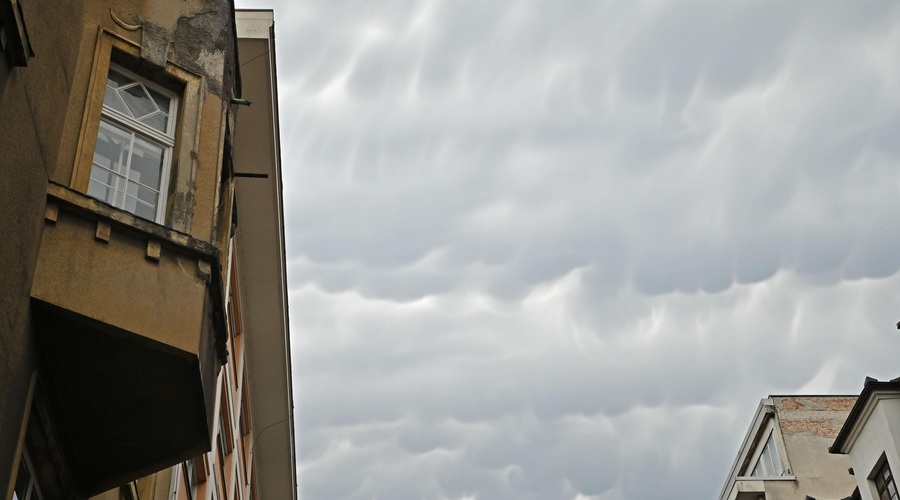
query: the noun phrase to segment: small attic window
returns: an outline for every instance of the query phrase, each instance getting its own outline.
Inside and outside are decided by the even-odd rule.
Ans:
[[[775,442],[773,433],[770,433],[763,450],[759,457],[750,477],[758,477],[762,478],[771,477],[782,477],[785,472]]]

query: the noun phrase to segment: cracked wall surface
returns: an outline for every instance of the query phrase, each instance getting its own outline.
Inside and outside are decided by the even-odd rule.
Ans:
[[[772,484],[773,498],[802,499],[808,495],[817,498],[842,498],[850,495],[855,487],[854,478],[847,473],[850,466],[848,456],[829,454],[828,449],[847,417],[856,400],[856,396],[771,396],[784,442],[785,452],[796,481]]]
[[[77,174],[80,161],[90,166],[106,72],[111,59],[109,44],[113,42],[130,70],[182,93],[178,128],[165,226],[222,249],[227,243],[218,225],[230,223],[230,207],[220,201],[231,199],[221,178],[227,124],[234,112],[230,102],[236,81],[233,1],[224,0],[181,0],[172,3],[153,0],[31,0],[20,2],[34,54],[26,67],[14,67],[0,54],[0,144],[4,152],[0,157],[0,228],[10,238],[0,249],[0,365],[0,492],[7,493],[28,406],[28,395],[40,354],[31,323],[30,296],[40,249],[49,184],[84,192]],[[182,75],[190,75],[185,84],[178,83]]]

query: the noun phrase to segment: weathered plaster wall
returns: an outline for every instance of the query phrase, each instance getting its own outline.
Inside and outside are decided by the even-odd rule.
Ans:
[[[218,190],[225,116],[228,111],[235,77],[232,3],[227,0],[188,0],[176,2],[164,2],[145,0],[88,1],[77,44],[82,55],[73,73],[71,99],[66,107],[65,128],[60,139],[57,167],[51,173],[52,180],[63,185],[73,184],[73,166],[79,159],[79,146],[96,135],[96,120],[85,120],[92,110],[99,110],[102,103],[102,92],[92,92],[92,85],[102,85],[106,61],[96,61],[109,56],[97,50],[100,31],[129,43],[134,49],[134,70],[147,76],[160,74],[169,63],[202,79],[203,87],[197,95],[183,95],[179,120],[182,124],[177,135],[170,179],[167,225],[205,241],[212,241],[217,221]],[[198,122],[200,127],[199,134],[192,134],[192,126]],[[84,156],[90,156],[91,144]]]
[[[768,493],[770,487],[779,489],[779,493],[790,496],[773,496],[773,498],[803,498],[807,495],[817,498],[840,498],[851,494],[855,486],[855,480],[847,471],[850,466],[850,462],[847,456],[828,454],[828,448],[833,442],[857,397],[834,397],[772,396],[780,425],[789,462],[796,480],[796,490],[789,494],[787,485],[770,482],[766,485]]]
[[[0,229],[6,237],[0,248],[0,359],[0,495],[8,496],[31,378],[38,363],[37,345],[30,327],[30,296],[44,223],[48,180],[69,186],[82,133],[95,62],[99,30],[103,29],[140,46],[142,59],[137,63],[150,68],[165,65],[166,60],[200,76],[205,85],[198,115],[202,123],[202,133],[195,143],[175,145],[188,150],[193,163],[177,167],[189,169],[188,185],[173,208],[194,237],[211,243],[216,233],[219,176],[224,125],[234,80],[232,3],[228,0],[185,0],[160,2],[156,0],[21,0],[23,13],[34,55],[26,67],[10,67],[0,54],[0,225]]]
[[[9,489],[30,380],[36,361],[36,346],[30,333],[28,292],[33,279],[41,233],[48,173],[53,171],[78,52],[83,1],[77,0],[30,0],[21,3],[27,28],[35,55],[25,67],[10,67],[0,54],[0,173],[0,232],[6,236],[0,248],[0,380],[0,494],[6,495]]]

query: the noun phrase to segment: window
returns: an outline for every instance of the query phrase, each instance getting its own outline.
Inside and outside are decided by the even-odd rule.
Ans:
[[[155,222],[163,222],[169,173],[174,145],[176,113],[178,98],[169,91],[152,84],[121,68],[111,66],[107,78],[97,140],[92,163],[88,194],[114,206]]]
[[[773,433],[770,433],[763,450],[759,457],[756,465],[751,473],[751,477],[780,477],[784,475],[784,470],[776,446]]]
[[[12,498],[14,500],[42,500],[43,497],[40,490],[32,463],[26,450],[23,450],[22,457],[17,475],[14,492]]]
[[[138,496],[136,490],[136,485],[135,481],[119,487],[119,500],[138,500]]]
[[[250,420],[251,416],[249,404],[249,396],[248,381],[245,373],[243,379],[241,391],[241,432],[243,436],[249,435],[251,430],[251,422]]]
[[[227,483],[228,479],[226,475],[226,455],[231,452],[226,447],[227,445],[225,433],[225,422],[220,411],[218,439],[218,463],[219,461],[221,487],[223,488],[223,497],[228,498],[227,493]],[[221,411],[225,411],[223,407]]]
[[[4,52],[9,63],[14,66],[27,66],[30,58],[34,56],[24,21],[24,15],[21,4],[16,0],[0,0],[0,51]]]
[[[194,460],[190,459],[189,461],[183,462],[181,466],[183,471],[184,483],[186,489],[187,499],[192,500],[196,497],[197,481],[195,470]]]
[[[874,476],[874,480],[880,500],[900,500],[892,473],[887,460],[885,460]]]

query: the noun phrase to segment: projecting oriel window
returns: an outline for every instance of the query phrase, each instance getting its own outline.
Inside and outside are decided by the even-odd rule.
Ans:
[[[770,433],[763,450],[759,457],[756,465],[751,474],[752,477],[781,477],[785,472],[781,462],[774,438],[773,433]]]
[[[89,195],[143,218],[162,223],[165,215],[165,201],[174,145],[176,112],[178,99],[176,95],[121,68],[110,67],[106,84],[98,135],[94,153],[88,191]]]
[[[879,495],[879,500],[896,500],[900,499],[892,473],[887,461],[886,459],[874,477],[874,481]]]

